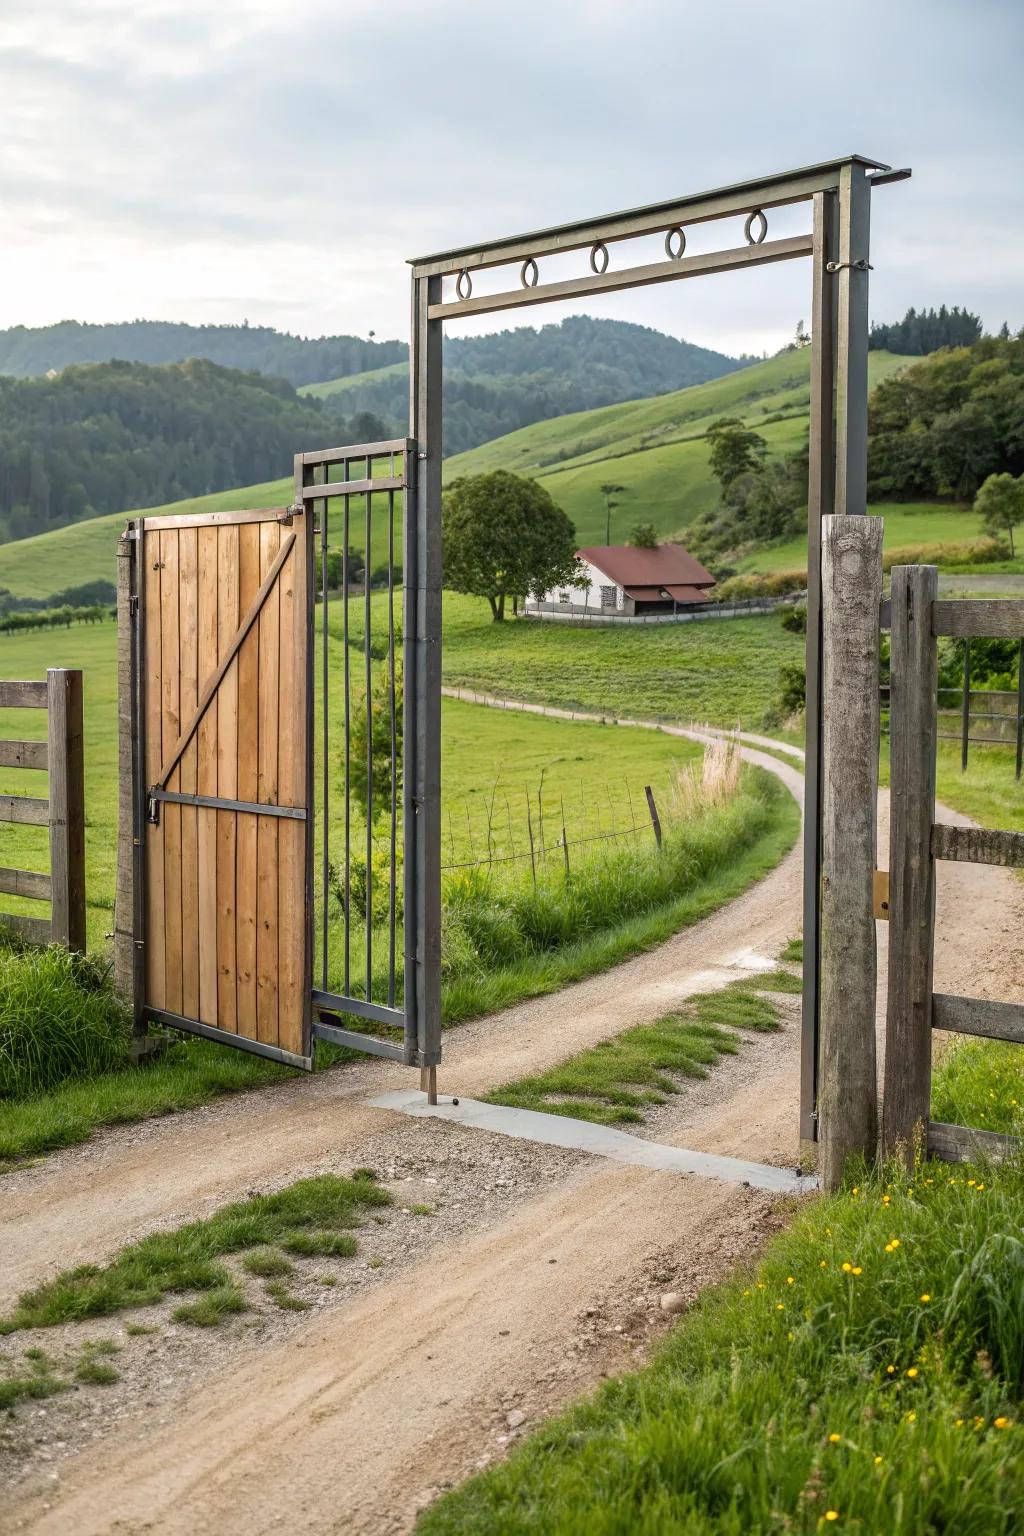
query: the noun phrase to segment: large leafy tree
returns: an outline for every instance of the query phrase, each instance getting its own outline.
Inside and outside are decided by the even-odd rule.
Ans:
[[[576,557],[576,527],[543,487],[535,481],[503,471],[459,478],[444,493],[442,511],[445,582],[453,590],[488,598],[495,622],[504,620],[506,596],[541,595],[555,586],[580,581],[583,571]]]
[[[978,492],[974,504],[974,509],[982,518],[986,531],[996,536],[1007,534],[1009,538],[1011,557],[1015,555],[1014,542],[1014,529],[1024,521],[1024,476],[1016,478],[1008,473],[988,475]]]
[[[706,430],[709,447],[709,466],[724,490],[742,474],[756,471],[763,462],[767,444],[759,434],[746,427],[740,419],[725,417],[717,420]]]

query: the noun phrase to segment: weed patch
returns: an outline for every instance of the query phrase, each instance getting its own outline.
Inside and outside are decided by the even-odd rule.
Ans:
[[[79,1362],[75,1368],[74,1376],[77,1381],[84,1384],[99,1385],[111,1385],[120,1379],[120,1372],[107,1361],[99,1360],[91,1357],[87,1357]]]
[[[230,1298],[244,1299],[220,1258],[229,1254],[310,1238],[309,1252],[348,1251],[356,1242],[344,1229],[359,1226],[364,1209],[390,1204],[391,1195],[369,1178],[350,1179],[324,1175],[302,1180],[274,1194],[228,1205],[211,1217],[165,1233],[156,1233],[123,1249],[106,1267],[86,1265],[62,1273],[54,1280],[22,1296],[13,1312],[0,1321],[0,1334],[28,1327],[47,1327],[157,1302],[169,1293],[199,1291],[207,1294],[177,1309],[175,1318],[205,1326],[217,1324],[225,1311],[238,1310]]]
[[[248,1304],[240,1288],[231,1283],[218,1285],[201,1296],[196,1301],[179,1305],[172,1313],[172,1320],[203,1328],[219,1326],[228,1316],[248,1310]]]
[[[127,1058],[131,1029],[129,1013],[114,995],[103,964],[60,948],[31,949],[0,941],[0,1099],[17,1098],[55,1088],[68,1080],[86,1078],[122,1065]]]

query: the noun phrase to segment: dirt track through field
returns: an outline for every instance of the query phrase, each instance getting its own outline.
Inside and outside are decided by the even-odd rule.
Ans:
[[[0,1520],[0,1529],[48,1532],[267,1532],[289,1527],[306,1532],[398,1533],[410,1529],[417,1508],[440,1488],[502,1452],[509,1439],[607,1373],[631,1364],[660,1325],[657,1296],[669,1288],[691,1295],[755,1253],[780,1220],[779,1202],[757,1191],[582,1158],[559,1180],[536,1186],[491,1223],[463,1233],[336,1308],[302,1318],[281,1342],[223,1359],[174,1395],[153,1386],[126,1421],[53,1475],[37,1470]],[[128,1238],[182,1220],[251,1189],[283,1184],[330,1158],[351,1169],[389,1117],[364,1103],[370,1095],[408,1084],[407,1072],[372,1061],[172,1118],[110,1133],[3,1180],[3,1297],[73,1262],[101,1260]],[[765,879],[721,912],[615,970],[453,1032],[446,1040],[440,1091],[478,1095],[497,1083],[549,1064],[774,958],[800,927],[801,854],[796,849]],[[681,1145],[779,1163],[796,1161],[799,1034],[792,1017],[781,1034],[755,1038],[658,1113],[657,1136]],[[1019,998],[1014,938],[1024,917],[1023,887],[1004,870],[941,866],[937,989]],[[743,753],[801,792],[796,769],[750,746]],[[428,1169],[438,1122],[415,1122]],[[482,1134],[480,1162],[492,1154]]]

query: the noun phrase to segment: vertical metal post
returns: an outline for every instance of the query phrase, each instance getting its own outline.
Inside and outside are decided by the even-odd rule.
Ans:
[[[932,631],[932,605],[939,589],[935,566],[894,567],[892,574],[890,733],[890,822],[889,955],[882,1144],[888,1154],[901,1147],[912,1161],[915,1134],[926,1135],[930,1102],[935,883],[931,841],[935,796],[937,720],[937,643]]]
[[[132,545],[132,590],[134,614],[132,626],[131,683],[134,714],[134,750],[132,766],[133,888],[133,1035],[141,1038],[147,1031],[146,1000],[146,953],[148,912],[147,895],[147,821],[145,769],[147,747],[146,696],[146,633],[145,518],[138,518],[132,526],[136,537]]]
[[[803,902],[803,973],[800,1109],[800,1135],[802,1142],[811,1143],[817,1138],[821,820],[821,519],[832,512],[835,480],[834,370],[835,364],[836,282],[827,269],[837,250],[837,201],[834,193],[819,193],[813,199],[812,329],[808,509],[808,596],[807,600]]]
[[[968,764],[970,719],[971,648],[971,642],[969,638],[964,638],[964,660],[962,702],[961,741],[961,773],[966,772]]]
[[[838,198],[838,257],[835,264],[837,295],[836,398],[836,448],[835,513],[843,515],[864,514],[867,510],[868,307],[870,216],[870,187],[864,166],[851,162],[841,168]]]
[[[440,977],[441,947],[440,842],[441,618],[441,511],[442,324],[428,318],[428,306],[441,300],[441,278],[436,276],[413,279],[410,375],[410,469],[416,468],[407,496],[403,579],[405,586],[404,762],[406,1011],[406,1058],[422,1068],[436,1065],[441,1056]]]

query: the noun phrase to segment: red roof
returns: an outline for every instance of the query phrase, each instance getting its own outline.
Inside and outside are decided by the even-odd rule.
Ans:
[[[652,589],[649,596],[641,600],[657,600],[663,588],[670,591],[674,587],[693,590],[714,585],[714,578],[698,561],[677,544],[667,543],[652,549],[629,546],[598,546],[579,549],[577,554],[618,585],[630,591],[629,595],[636,597],[639,589]],[[679,596],[678,601],[694,601],[699,599]]]
[[[709,590],[690,585],[672,584],[660,587],[646,586],[629,586],[624,588],[626,595],[635,600],[647,602],[671,599],[678,603],[694,603],[709,601]]]

